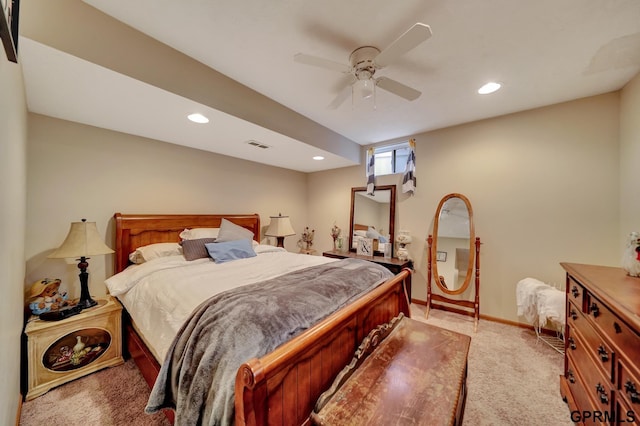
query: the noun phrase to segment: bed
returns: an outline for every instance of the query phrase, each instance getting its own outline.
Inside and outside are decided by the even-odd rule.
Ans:
[[[366,335],[378,325],[388,322],[401,312],[409,316],[409,304],[404,287],[410,271],[404,270],[368,292],[263,356],[246,359],[235,372],[234,393],[235,423],[239,425],[284,424],[289,425],[306,423],[317,399],[330,385],[337,374],[351,359],[355,350]],[[261,236],[260,219],[257,214],[237,215],[128,215],[117,213],[113,216],[115,220],[115,274],[126,270],[130,263],[129,255],[141,247],[157,243],[180,242],[180,233],[186,228],[218,228],[224,219],[249,230],[256,236]],[[137,325],[136,321],[128,311],[126,297],[117,295],[125,307],[124,333],[125,347],[149,385],[153,386],[161,369],[160,355]],[[324,263],[323,257],[277,253],[277,256],[289,256],[315,258],[315,262]],[[255,243],[256,251],[272,251]],[[172,412],[167,412],[168,417],[172,420]]]

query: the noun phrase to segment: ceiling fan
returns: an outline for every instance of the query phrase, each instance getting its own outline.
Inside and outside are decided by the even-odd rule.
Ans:
[[[301,63],[353,75],[348,84],[343,88],[328,107],[334,109],[340,106],[351,93],[355,97],[368,98],[375,95],[375,86],[410,101],[417,99],[422,93],[419,91],[387,77],[373,78],[376,71],[389,65],[398,59],[403,55],[431,37],[432,33],[428,25],[421,23],[416,23],[385,49],[381,51],[377,48],[372,46],[363,46],[356,49],[350,54],[349,65],[318,57],[301,53],[294,54],[294,61]]]

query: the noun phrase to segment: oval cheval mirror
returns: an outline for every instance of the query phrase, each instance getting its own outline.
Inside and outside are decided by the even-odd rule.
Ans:
[[[431,308],[443,309],[467,315],[474,316],[474,331],[476,331],[479,318],[479,255],[480,239],[475,237],[475,232],[473,220],[473,210],[469,199],[462,194],[452,193],[443,197],[439,204],[435,214],[433,225],[433,233],[428,238],[428,254],[427,305],[426,316],[428,317]],[[475,276],[475,290],[473,300],[448,297],[464,294]],[[432,281],[436,283],[439,293],[433,293]],[[456,305],[455,309],[447,305]],[[436,302],[444,302],[446,305]]]

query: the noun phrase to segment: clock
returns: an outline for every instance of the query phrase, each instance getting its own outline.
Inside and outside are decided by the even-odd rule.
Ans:
[[[360,255],[367,256],[372,256],[373,254],[373,239],[369,238],[360,238],[358,241],[357,250],[356,254]]]

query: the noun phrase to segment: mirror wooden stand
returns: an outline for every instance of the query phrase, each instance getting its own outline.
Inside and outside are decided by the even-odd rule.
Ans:
[[[474,332],[477,331],[479,318],[480,252],[480,238],[475,237],[473,218],[473,211],[469,201],[463,194],[453,193],[445,196],[440,202],[435,215],[433,226],[433,235],[429,235],[428,240],[427,303],[426,318],[432,308],[442,309],[474,317]],[[460,295],[467,290],[473,277],[475,286],[473,300],[454,298],[448,296]],[[436,283],[439,293],[433,293],[432,281]],[[451,307],[451,304],[461,308]]]

